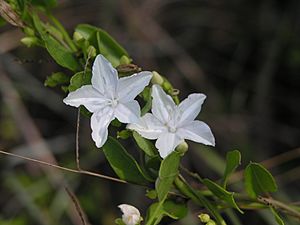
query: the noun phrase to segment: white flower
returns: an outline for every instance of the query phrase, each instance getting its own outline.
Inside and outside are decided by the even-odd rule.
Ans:
[[[135,225],[139,224],[142,220],[142,218],[138,209],[130,205],[126,204],[122,204],[118,206],[121,210],[123,214],[122,217],[123,222],[127,225]]]
[[[155,145],[159,152],[161,157],[164,158],[169,154],[182,142],[186,139],[205,144],[215,146],[215,139],[210,129],[207,124],[201,121],[195,120],[201,109],[201,106],[206,97],[204,94],[191,94],[177,106],[171,97],[165,93],[161,87],[157,85],[153,85],[152,90],[152,113],[147,113],[140,119],[138,123],[132,123],[127,125],[127,128],[137,131],[142,137],[153,140],[157,139]]]
[[[95,60],[92,70],[92,76],[91,85],[85,85],[73,92],[72,92],[63,100],[65,104],[77,107],[81,105],[85,106],[89,111],[93,113],[91,119],[92,137],[96,144],[96,146],[100,148],[106,142],[108,134],[108,127],[111,121],[116,118],[123,123],[127,123],[136,122],[140,116],[140,107],[138,103],[134,98],[139,94],[150,81],[152,76],[150,72],[145,71],[126,77],[118,78],[118,74],[116,69],[112,67],[111,63],[106,60],[102,55],[98,55]]]

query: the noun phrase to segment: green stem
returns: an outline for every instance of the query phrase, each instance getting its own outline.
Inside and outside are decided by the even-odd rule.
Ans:
[[[54,17],[51,13],[47,13],[47,14],[49,18],[58,29],[59,29],[63,36],[65,40],[73,52],[76,52],[77,50],[76,46],[75,45],[67,32],[63,26],[59,21],[59,20]]]
[[[222,217],[218,211],[218,209],[204,196],[199,192],[196,192],[185,180],[180,174],[175,180],[175,184],[178,190],[183,194],[188,197],[194,202],[199,205],[204,207],[214,216],[216,220],[219,225],[223,225],[226,224]]]

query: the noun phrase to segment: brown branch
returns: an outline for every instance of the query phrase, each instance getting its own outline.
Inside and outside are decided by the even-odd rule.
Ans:
[[[79,140],[80,124],[80,108],[78,108],[77,117],[76,132],[76,142],[75,140],[76,146],[75,146],[76,162],[77,168],[80,172],[81,170],[80,163],[80,159],[79,148],[80,150],[79,144]]]
[[[284,212],[289,215],[300,220],[300,212],[296,210],[288,205],[282,202],[271,198],[267,198],[259,196],[257,199],[259,203],[261,203],[268,206],[274,207],[274,208]]]
[[[67,193],[71,199],[75,206],[77,212],[80,218],[83,225],[87,225],[85,218],[85,215],[82,209],[76,196],[70,191],[68,187],[65,187],[65,189]]]
[[[91,176],[98,177],[104,179],[113,181],[121,183],[127,183],[126,181],[116,178],[100,174],[84,170],[77,170],[60,166],[50,163],[27,157],[4,151],[0,150],[0,153],[3,154],[19,158],[29,161],[44,165],[45,165],[58,169],[62,170],[79,174],[85,174]]]

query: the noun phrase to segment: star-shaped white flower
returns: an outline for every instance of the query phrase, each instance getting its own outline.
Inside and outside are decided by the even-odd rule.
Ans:
[[[133,206],[126,204],[122,204],[118,206],[121,210],[123,214],[122,217],[123,222],[127,225],[135,225],[140,224],[140,223],[142,220],[142,218],[138,209]]]
[[[168,155],[182,142],[186,139],[205,144],[215,146],[215,139],[208,125],[202,121],[194,120],[201,110],[201,106],[206,97],[204,94],[191,94],[177,106],[174,102],[171,96],[167,95],[159,85],[153,85],[152,90],[152,113],[147,113],[140,119],[138,123],[132,123],[127,125],[127,128],[137,131],[142,137],[153,140],[157,139],[155,145],[158,150],[161,157],[164,158]]]
[[[102,55],[98,55],[93,63],[91,85],[85,85],[73,92],[69,93],[67,97],[63,100],[65,104],[77,107],[81,105],[85,106],[93,114],[91,118],[92,138],[95,142],[97,147],[101,147],[106,142],[108,134],[108,127],[111,121],[116,118],[123,123],[133,123],[139,120],[140,114],[140,107],[138,103],[134,98],[149,84],[152,76],[151,72],[145,71],[131,75],[127,77],[123,77],[119,79],[117,71]]]

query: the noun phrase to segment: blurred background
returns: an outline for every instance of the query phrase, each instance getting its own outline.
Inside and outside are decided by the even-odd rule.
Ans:
[[[300,148],[300,0],[279,1],[273,0],[252,1],[246,0],[121,0],[100,1],[92,0],[62,0],[53,11],[71,34],[78,23],[88,23],[103,28],[127,49],[134,62],[145,70],[155,70],[167,77],[180,92],[181,99],[194,92],[204,93],[208,96],[203,106],[199,119],[209,124],[216,138],[216,148],[209,149],[204,146],[191,143],[188,153],[184,158],[184,164],[190,169],[212,179],[219,179],[223,171],[226,152],[236,149],[242,152],[242,169],[249,161],[262,162],[274,174],[280,190],[275,196],[284,201],[300,202],[300,168],[299,164]],[[44,49],[36,48],[27,48],[20,43],[20,38],[24,36],[18,29],[9,25],[3,25],[0,29],[0,149],[75,169],[75,138],[77,109],[63,105],[64,92],[59,89],[51,89],[43,86],[45,78],[54,72],[61,71]],[[65,191],[65,185],[74,191],[90,223],[96,225],[103,224],[107,225],[114,224],[114,219],[121,215],[116,205],[123,203],[135,205],[145,214],[145,209],[150,203],[143,188],[132,185],[127,185],[87,176],[70,173],[0,154],[0,225],[28,225],[81,224],[72,201]],[[82,117],[80,125],[80,151],[82,168],[114,176],[100,149],[95,148],[90,136],[89,119]],[[250,211],[244,215],[238,215],[239,224],[275,224],[271,214],[263,210],[258,213]],[[196,216],[200,210],[194,207],[184,220],[173,224],[200,224]],[[231,190],[240,190],[241,178],[238,173],[233,179],[236,183]],[[130,152],[136,154],[137,150],[134,143],[126,143]],[[300,222],[286,217],[286,224],[296,225]],[[170,220],[161,223],[168,224]]]

